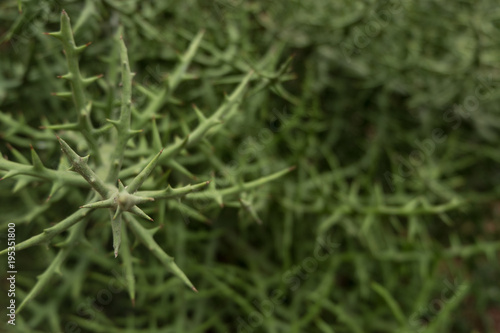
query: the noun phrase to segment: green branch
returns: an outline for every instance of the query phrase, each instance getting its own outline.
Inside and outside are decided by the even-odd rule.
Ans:
[[[88,187],[88,183],[83,179],[77,175],[69,171],[55,170],[45,168],[42,170],[36,170],[32,165],[28,165],[9,161],[0,156],[0,170],[4,170],[8,172],[0,179],[5,179],[19,175],[26,175],[53,182],[61,181],[65,184],[71,186]]]
[[[85,86],[101,77],[102,75],[89,78],[84,78],[80,73],[78,56],[90,43],[77,47],[75,43],[69,17],[66,12],[62,9],[60,23],[60,31],[45,34],[55,37],[62,43],[67,62],[68,70],[68,74],[57,76],[59,78],[68,80],[71,84],[73,101],[77,110],[78,116],[78,120],[76,126],[80,131],[84,137],[98,165],[101,164],[101,160],[100,151],[96,140],[94,136],[94,131],[90,118],[90,106],[87,102],[85,94]]]
[[[79,210],[55,225],[49,228],[43,230],[43,232],[28,239],[16,245],[15,248],[16,251],[20,251],[33,246],[50,242],[55,236],[67,230],[72,226],[87,216],[93,209],[88,210]],[[0,251],[0,255],[6,254],[8,252],[6,248],[5,250]]]
[[[134,232],[139,241],[145,245],[159,260],[188,286],[192,289],[192,290],[198,292],[194,286],[184,273],[174,262],[174,258],[165,253],[161,247],[157,244],[153,237],[152,231],[145,228],[132,216],[128,215],[126,219],[130,227]]]
[[[133,131],[130,126],[131,116],[132,92],[132,78],[133,74],[131,73],[126,46],[122,36],[120,36],[120,54],[121,62],[122,84],[123,89],[122,90],[120,115],[118,120],[107,120],[117,129],[117,137],[114,149],[110,159],[111,160],[111,164],[109,172],[106,178],[106,182],[115,184],[118,178],[118,175],[122,165],[125,149],[128,141],[132,136],[141,131]]]

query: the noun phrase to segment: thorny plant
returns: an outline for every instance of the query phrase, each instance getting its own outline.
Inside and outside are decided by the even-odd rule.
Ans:
[[[138,74],[133,79],[131,129],[144,129],[129,140],[118,179],[127,186],[164,147],[156,166],[137,193],[165,189],[167,181],[177,186],[211,180],[203,191],[191,192],[181,198],[136,204],[156,221],[154,239],[165,251],[176,255],[176,262],[201,291],[196,295],[187,288],[173,288],[181,279],[168,277],[163,264],[141,247],[131,225],[134,215],[122,211],[122,242],[117,260],[113,256],[109,222],[116,209],[84,208],[85,238],[77,234],[71,239],[81,242],[64,259],[67,232],[59,232],[41,252],[34,247],[20,253],[19,262],[33,270],[19,275],[19,296],[22,301],[37,281],[34,275],[64,260],[56,289],[52,283],[25,307],[19,319],[19,331],[58,331],[143,332],[318,332],[495,332],[490,320],[498,311],[498,227],[498,153],[499,49],[494,2],[397,1],[380,2],[324,1],[220,1],[214,4],[192,0],[157,2],[140,1],[88,0],[84,2],[64,1],[69,13],[80,13],[72,28],[77,40],[95,42],[82,54],[80,64],[81,73],[106,74],[85,88],[93,126],[119,119],[120,76],[119,33],[112,39],[119,21],[123,24],[131,67]],[[59,41],[40,34],[53,28],[39,27],[32,41],[24,38],[41,2],[27,1],[21,18],[10,0],[0,14],[13,44],[7,57],[0,54],[2,66],[0,85],[2,140],[13,146],[5,155],[31,169],[26,158],[31,142],[47,169],[70,168],[64,153],[61,165],[58,141],[49,126],[75,116],[64,99],[47,96],[69,82],[56,79],[55,74],[64,73]],[[17,223],[21,241],[69,215],[76,207],[104,199],[100,196],[85,198],[91,186],[76,173],[60,173],[64,185],[44,204],[52,182],[22,174],[2,182],[2,221]],[[197,111],[184,107],[194,101],[204,110],[218,110],[223,90],[231,91],[253,69],[242,105],[224,115],[225,126],[213,126],[196,145],[186,144],[174,157],[163,159],[175,135],[185,139],[198,125]],[[109,124],[95,130],[102,161],[99,165],[79,131],[58,131],[58,135],[82,156],[90,153],[89,167],[106,182],[112,138],[118,132]],[[207,30],[188,68],[170,91],[177,50],[184,50],[202,28]],[[314,270],[304,265],[314,253],[316,236],[343,245]],[[274,183],[242,191],[241,183],[295,164],[297,171]],[[275,70],[282,54],[295,53],[294,71],[299,79],[282,85],[293,74]],[[129,277],[135,278],[137,306],[133,310],[117,291],[130,287]],[[214,225],[182,224],[180,211],[185,220],[212,221]],[[44,26],[57,27],[59,17],[46,16]],[[35,131],[42,113],[45,130]],[[236,223],[235,206],[245,217]],[[114,300],[100,297],[112,291]],[[120,191],[119,181],[109,184]],[[271,115],[271,109],[287,111]]]
[[[199,122],[196,127],[187,131],[183,138],[176,137],[174,141],[163,147],[161,133],[156,124],[157,112],[165,100],[173,100],[175,90],[187,75],[187,70],[201,43],[205,31],[200,31],[191,42],[188,49],[180,58],[179,64],[158,91],[154,92],[142,86],[138,86],[153,102],[143,111],[135,109],[132,99],[132,79],[134,75],[130,68],[126,44],[120,28],[116,36],[116,42],[119,46],[119,54],[121,74],[121,98],[118,115],[109,119],[100,127],[95,127],[92,121],[93,103],[87,95],[86,87],[100,79],[102,74],[87,78],[83,77],[79,67],[79,55],[92,43],[76,46],[68,14],[63,10],[61,14],[59,32],[45,33],[61,42],[67,62],[68,73],[57,77],[70,83],[71,91],[57,92],[52,95],[72,99],[77,113],[76,122],[55,125],[46,124],[41,128],[46,131],[61,131],[60,135],[55,135],[67,160],[61,159],[57,169],[47,168],[31,145],[31,163],[14,147],[8,146],[18,162],[0,158],[0,170],[4,170],[2,180],[15,177],[17,181],[15,188],[21,188],[35,180],[51,181],[52,187],[47,200],[66,188],[81,187],[90,189],[87,202],[71,215],[40,233],[16,245],[16,251],[42,244],[48,244],[59,234],[69,230],[69,235],[58,245],[60,249],[58,254],[17,309],[17,313],[46,286],[54,274],[60,270],[69,254],[74,251],[80,242],[85,242],[84,232],[91,212],[100,209],[107,209],[112,230],[114,257],[121,255],[127,274],[127,287],[131,300],[135,303],[135,285],[131,252],[129,246],[121,246],[123,227],[131,229],[137,240],[142,243],[159,259],[161,263],[193,290],[197,291],[191,281],[154,239],[153,235],[159,228],[147,229],[133,215],[153,221],[139,206],[153,201],[177,200],[209,185],[211,180],[174,188],[169,185],[164,189],[139,190],[158,165],[165,165],[189,174],[184,167],[175,161],[175,157],[186,149],[199,145],[202,140],[206,140],[207,133],[216,134],[224,120],[234,115],[243,99],[250,80],[261,80],[260,90],[274,80],[279,81],[288,68],[288,62],[275,73],[261,73],[251,70],[244,76],[236,88],[210,116],[206,117],[197,106],[192,105]],[[248,205],[243,199],[245,191],[271,181],[290,171],[292,167],[250,182],[242,182],[217,191],[213,182],[210,191],[204,193],[203,200],[210,199],[221,206],[225,196],[241,195],[240,201]],[[64,140],[65,136],[77,141],[83,137],[85,156],[79,154]],[[132,147],[140,151],[139,156],[148,156],[152,150],[156,152],[153,156],[135,161],[126,159],[127,151]],[[151,143],[136,142],[136,135],[145,131],[153,137]],[[183,209],[196,216],[196,212],[183,205]],[[76,132],[78,136],[69,135],[69,132]],[[0,253],[7,254],[7,248]]]

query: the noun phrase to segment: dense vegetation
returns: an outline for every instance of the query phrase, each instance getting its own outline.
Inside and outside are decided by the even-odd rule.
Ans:
[[[87,0],[83,1],[1,1],[0,7],[0,234],[2,268],[6,263],[8,224],[16,224],[16,326],[4,324],[11,332],[272,332],[357,332],[500,332],[499,248],[500,190],[500,110],[500,12],[494,1],[395,0],[391,1],[242,1],[238,0],[194,1]],[[2,309],[7,306],[8,283],[2,269]]]

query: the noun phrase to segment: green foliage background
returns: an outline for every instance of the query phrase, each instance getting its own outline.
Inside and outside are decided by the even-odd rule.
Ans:
[[[396,0],[392,1],[239,1],[136,1],[98,0],[76,1],[22,1],[22,14],[18,10],[18,2],[7,0],[0,3],[0,149],[5,158],[15,160],[14,149],[29,160],[31,143],[47,168],[58,169],[62,152],[53,131],[38,127],[76,120],[73,102],[50,95],[69,86],[56,76],[68,72],[60,42],[41,33],[58,30],[62,8],[70,15],[77,45],[93,42],[80,56],[80,69],[85,76],[105,75],[86,89],[92,103],[92,123],[101,125],[117,114],[121,89],[115,36],[121,25],[133,73],[133,124],[145,130],[131,141],[125,156],[130,166],[153,157],[153,114],[164,146],[189,133],[197,123],[194,103],[208,118],[252,69],[256,72],[238,109],[198,146],[186,148],[172,165],[162,165],[144,185],[149,190],[168,183],[175,187],[207,180],[218,192],[296,165],[296,170],[263,185],[227,196],[204,196],[203,190],[178,201],[145,206],[144,211],[156,220],[147,228],[160,226],[154,237],[200,291],[193,293],[128,232],[134,270],[136,298],[132,305],[121,255],[114,259],[109,216],[97,212],[90,214],[83,239],[43,290],[17,315],[14,332],[455,332],[500,332],[499,248],[500,188],[499,184],[500,10],[495,1]],[[4,236],[9,222],[15,222],[18,243],[61,221],[86,202],[87,189],[66,187],[46,202],[52,183],[29,178],[11,178],[0,182],[1,231]],[[58,253],[57,243],[66,240],[65,232],[49,243],[17,252],[17,303],[21,302]],[[203,39],[176,92],[161,101],[146,118],[140,115],[152,104],[145,91],[157,93],[194,38],[204,28]],[[61,132],[81,156],[88,147],[75,132]],[[105,154],[115,148],[102,142],[100,149]],[[2,295],[9,288],[2,276]]]

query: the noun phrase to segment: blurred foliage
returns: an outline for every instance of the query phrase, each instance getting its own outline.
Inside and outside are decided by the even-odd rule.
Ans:
[[[58,42],[41,33],[58,30],[60,12],[63,7],[72,19],[77,45],[93,42],[80,57],[80,69],[85,76],[104,74],[103,78],[87,88],[93,102],[92,122],[99,124],[112,117],[120,94],[113,37],[121,24],[134,77],[133,98],[135,122],[149,128],[153,114],[164,145],[178,135],[182,137],[197,122],[192,103],[209,116],[252,68],[256,74],[238,110],[199,146],[185,150],[172,165],[162,167],[172,185],[186,185],[194,179],[213,179],[208,196],[202,192],[144,209],[160,228],[155,235],[156,242],[174,258],[199,291],[198,295],[182,285],[145,248],[131,242],[137,298],[133,307],[127,294],[123,261],[113,255],[107,214],[90,214],[85,231],[85,240],[61,268],[61,274],[18,314],[15,332],[424,332],[500,332],[499,237],[500,233],[499,139],[500,113],[496,105],[500,98],[500,9],[494,1],[395,0],[391,1],[242,1],[238,0],[184,1],[89,0],[85,1],[23,1],[21,14],[16,0],[0,3],[0,151],[10,159],[14,158],[6,142],[28,158],[32,143],[46,167],[57,168],[61,155],[55,135],[38,126],[75,121],[73,103],[49,95],[67,85],[55,77],[66,72],[66,63]],[[25,240],[66,217],[85,201],[87,191],[70,189],[46,201],[51,184],[31,181],[12,195],[16,179],[0,181],[2,228],[15,220],[18,240]],[[56,256],[57,249],[53,244],[17,252],[19,303]],[[177,91],[154,105],[147,92],[158,93],[196,34],[204,28],[204,37]],[[228,199],[215,194],[293,165],[296,170],[269,184],[244,191]],[[150,158],[138,148],[151,146],[153,132],[147,129],[127,152],[128,160]],[[293,54],[293,73],[285,72],[278,79],[267,74],[279,70]],[[69,132],[67,136],[81,151],[87,147]]]

